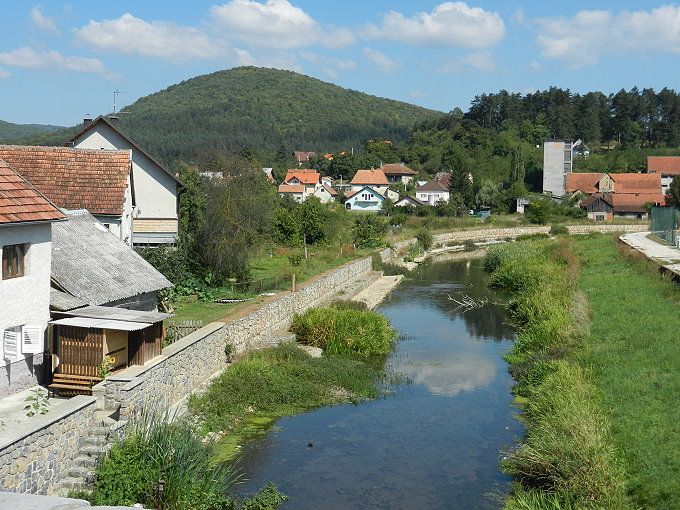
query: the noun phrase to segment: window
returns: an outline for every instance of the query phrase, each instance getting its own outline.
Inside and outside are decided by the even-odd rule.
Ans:
[[[15,245],[7,245],[2,248],[2,279],[9,279],[24,276],[24,260],[26,249],[26,244],[17,244]]]
[[[370,201],[372,199],[372,195],[369,193],[362,193],[361,196],[362,200],[366,201]]]

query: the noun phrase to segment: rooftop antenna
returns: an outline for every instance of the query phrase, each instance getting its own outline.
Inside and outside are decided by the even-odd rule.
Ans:
[[[113,115],[117,114],[116,113],[116,103],[117,95],[125,93],[128,93],[125,91],[114,90],[113,93]]]

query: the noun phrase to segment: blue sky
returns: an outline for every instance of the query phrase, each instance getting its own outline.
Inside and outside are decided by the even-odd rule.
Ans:
[[[41,4],[17,0],[4,0],[0,28],[0,119],[17,123],[77,124],[85,116],[111,112],[116,89],[118,109],[141,97],[195,76],[241,65],[251,65],[292,70],[352,89],[444,111],[459,107],[466,111],[475,95],[505,90],[523,93],[555,86],[581,93],[597,90],[607,93],[633,88],[676,88],[680,58],[680,3],[573,1],[569,2],[487,1],[313,0],[147,1],[45,1]]]

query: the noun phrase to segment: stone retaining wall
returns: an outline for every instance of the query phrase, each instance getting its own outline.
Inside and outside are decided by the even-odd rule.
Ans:
[[[111,412],[117,412],[121,420],[139,412],[147,405],[169,407],[179,402],[196,390],[211,376],[227,365],[225,346],[229,342],[238,354],[250,349],[257,348],[260,344],[288,327],[294,314],[303,312],[309,308],[322,305],[336,298],[351,281],[367,275],[371,270],[371,258],[365,258],[344,266],[321,277],[294,293],[289,293],[242,318],[226,323],[216,322],[204,327],[163,349],[161,356],[144,366],[134,366],[108,378],[94,388],[94,394],[100,396],[100,406]]]
[[[46,414],[34,416],[28,427],[23,422],[21,432],[14,432],[11,422],[4,425],[8,428],[0,434],[0,490],[15,492],[42,494],[50,494],[68,474],[69,470],[74,467],[76,454],[82,445],[83,438],[87,437],[94,426],[95,398],[87,396],[76,396],[60,406],[58,411],[51,411]]]

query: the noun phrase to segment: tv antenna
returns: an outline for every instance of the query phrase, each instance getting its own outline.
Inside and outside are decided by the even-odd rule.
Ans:
[[[121,94],[128,93],[125,91],[114,90],[113,93],[113,113],[115,116],[116,112],[116,100],[118,95]]]

